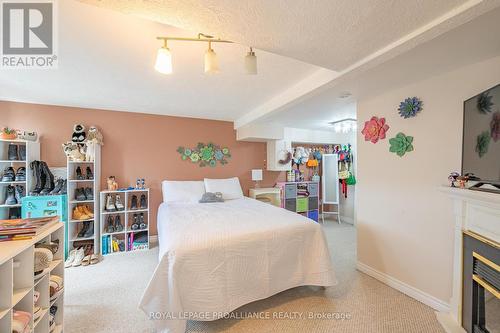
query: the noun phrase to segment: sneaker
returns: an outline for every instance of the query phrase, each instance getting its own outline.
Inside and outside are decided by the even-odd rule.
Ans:
[[[145,209],[147,208],[147,204],[146,195],[144,194],[142,194],[140,198],[140,209]]]
[[[83,188],[76,188],[75,191],[75,199],[78,201],[83,201],[87,200],[87,198],[86,196]]]
[[[89,200],[93,200],[94,198],[93,192],[92,188],[88,187],[84,189],[84,193],[88,201]]]
[[[26,145],[19,145],[18,150],[19,148],[19,157],[21,161],[25,161],[26,159]]]
[[[79,248],[76,253],[75,258],[71,266],[74,267],[80,266],[82,263],[83,258],[85,257],[85,253],[83,248]]]
[[[77,250],[71,250],[68,256],[68,257],[65,262],[64,267],[66,268],[71,267],[76,257]]]
[[[122,202],[121,203],[121,199],[120,195],[116,195],[115,198],[115,206],[118,211],[123,211],[125,208]]]
[[[136,195],[133,195],[131,199],[131,204],[130,209],[133,210],[137,210],[138,208],[138,199]]]
[[[137,230],[139,229],[139,225],[138,216],[137,214],[133,214],[133,221],[134,221],[132,225],[131,224],[131,229],[133,230]]]
[[[16,185],[15,188],[15,198],[18,204],[21,204],[22,197],[24,197],[24,186],[20,185]]]
[[[5,167],[4,173],[1,180],[3,182],[11,182],[15,181],[15,172],[13,168],[11,167],[7,167],[6,169]]]
[[[26,168],[24,167],[19,167],[15,175],[15,180],[18,181],[26,181]]]
[[[6,196],[5,205],[13,205],[17,204],[17,201],[15,195],[15,187],[11,185],[8,185],[6,191]]]
[[[139,229],[147,229],[147,225],[144,220],[144,215],[142,212],[139,216]]]
[[[117,210],[116,209],[113,199],[113,197],[112,195],[108,195],[106,198],[106,201],[105,210],[109,212],[113,212]]]
[[[14,144],[10,144],[8,148],[8,160],[10,161],[14,161],[19,160],[18,153],[18,146]]]

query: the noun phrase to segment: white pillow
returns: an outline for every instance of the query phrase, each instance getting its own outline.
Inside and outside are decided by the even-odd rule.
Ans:
[[[221,192],[224,200],[227,200],[243,198],[243,193],[238,177],[223,179],[210,179],[204,178],[205,191],[214,193],[217,192]]]
[[[162,182],[163,202],[198,202],[202,197],[205,192],[205,186],[203,181],[166,181],[166,180]]]

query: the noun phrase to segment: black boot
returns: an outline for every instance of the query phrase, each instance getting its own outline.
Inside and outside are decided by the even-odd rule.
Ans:
[[[15,195],[15,187],[10,185],[8,185],[6,189],[6,194],[5,205],[13,205],[17,204],[17,201]]]
[[[30,163],[30,167],[32,171],[34,180],[35,180],[35,185],[34,189],[30,191],[29,196],[34,196],[39,195],[40,191],[44,188],[45,182],[42,183],[42,175],[39,161],[34,161]]]
[[[147,207],[146,195],[144,194],[142,194],[140,198],[140,209],[146,209]]]
[[[19,156],[20,160],[25,161],[26,159],[26,145],[19,145]]]
[[[76,169],[76,179],[79,180],[84,180],[80,166],[79,165]]]
[[[62,178],[58,178],[60,179],[57,179],[54,189],[48,194],[52,195],[56,195],[59,194],[61,190],[64,183],[64,180]]]
[[[93,173],[90,167],[88,165],[86,168],[86,179],[89,180],[93,180]]]
[[[12,161],[19,160],[18,153],[18,146],[14,144],[10,144],[8,148],[8,160]]]
[[[61,188],[61,189],[58,194],[62,195],[67,194],[67,181],[68,180],[64,179],[63,184]]]
[[[42,170],[45,175],[45,183],[44,187],[40,193],[40,195],[47,195],[53,190],[55,186],[54,181],[54,176],[51,172],[46,162],[41,161],[42,169]]]
[[[130,208],[132,210],[137,210],[138,208],[138,199],[136,195],[133,195],[131,199],[131,203]]]
[[[86,233],[90,226],[90,221],[85,221],[87,222],[83,222],[83,226],[79,233],[78,233],[77,237],[81,238],[84,237],[85,233]]]

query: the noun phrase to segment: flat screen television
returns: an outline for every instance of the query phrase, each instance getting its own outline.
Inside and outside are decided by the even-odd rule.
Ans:
[[[471,174],[476,177],[479,183],[471,189],[500,190],[500,84],[469,99],[464,102],[464,116],[462,166],[462,175]]]

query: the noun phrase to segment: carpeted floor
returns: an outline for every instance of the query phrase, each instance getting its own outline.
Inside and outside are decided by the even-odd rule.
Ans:
[[[331,252],[339,284],[329,288],[303,287],[291,289],[264,300],[247,305],[235,311],[235,316],[241,317],[249,313],[265,313],[272,318],[278,316],[283,319],[224,319],[211,322],[189,322],[187,331],[191,333],[200,332],[236,332],[240,333],[261,332],[364,332],[368,333],[383,332],[420,332],[430,333],[443,331],[436,319],[432,309],[412,299],[366,275],[355,270],[355,229],[347,224],[339,225],[329,222],[324,227]],[[65,308],[65,333],[71,333],[139,333],[154,332],[152,325],[136,307],[156,264],[157,248],[149,251],[109,257],[96,266],[66,269]],[[338,319],[327,319],[320,316],[332,316]],[[307,319],[313,313],[318,319]]]

